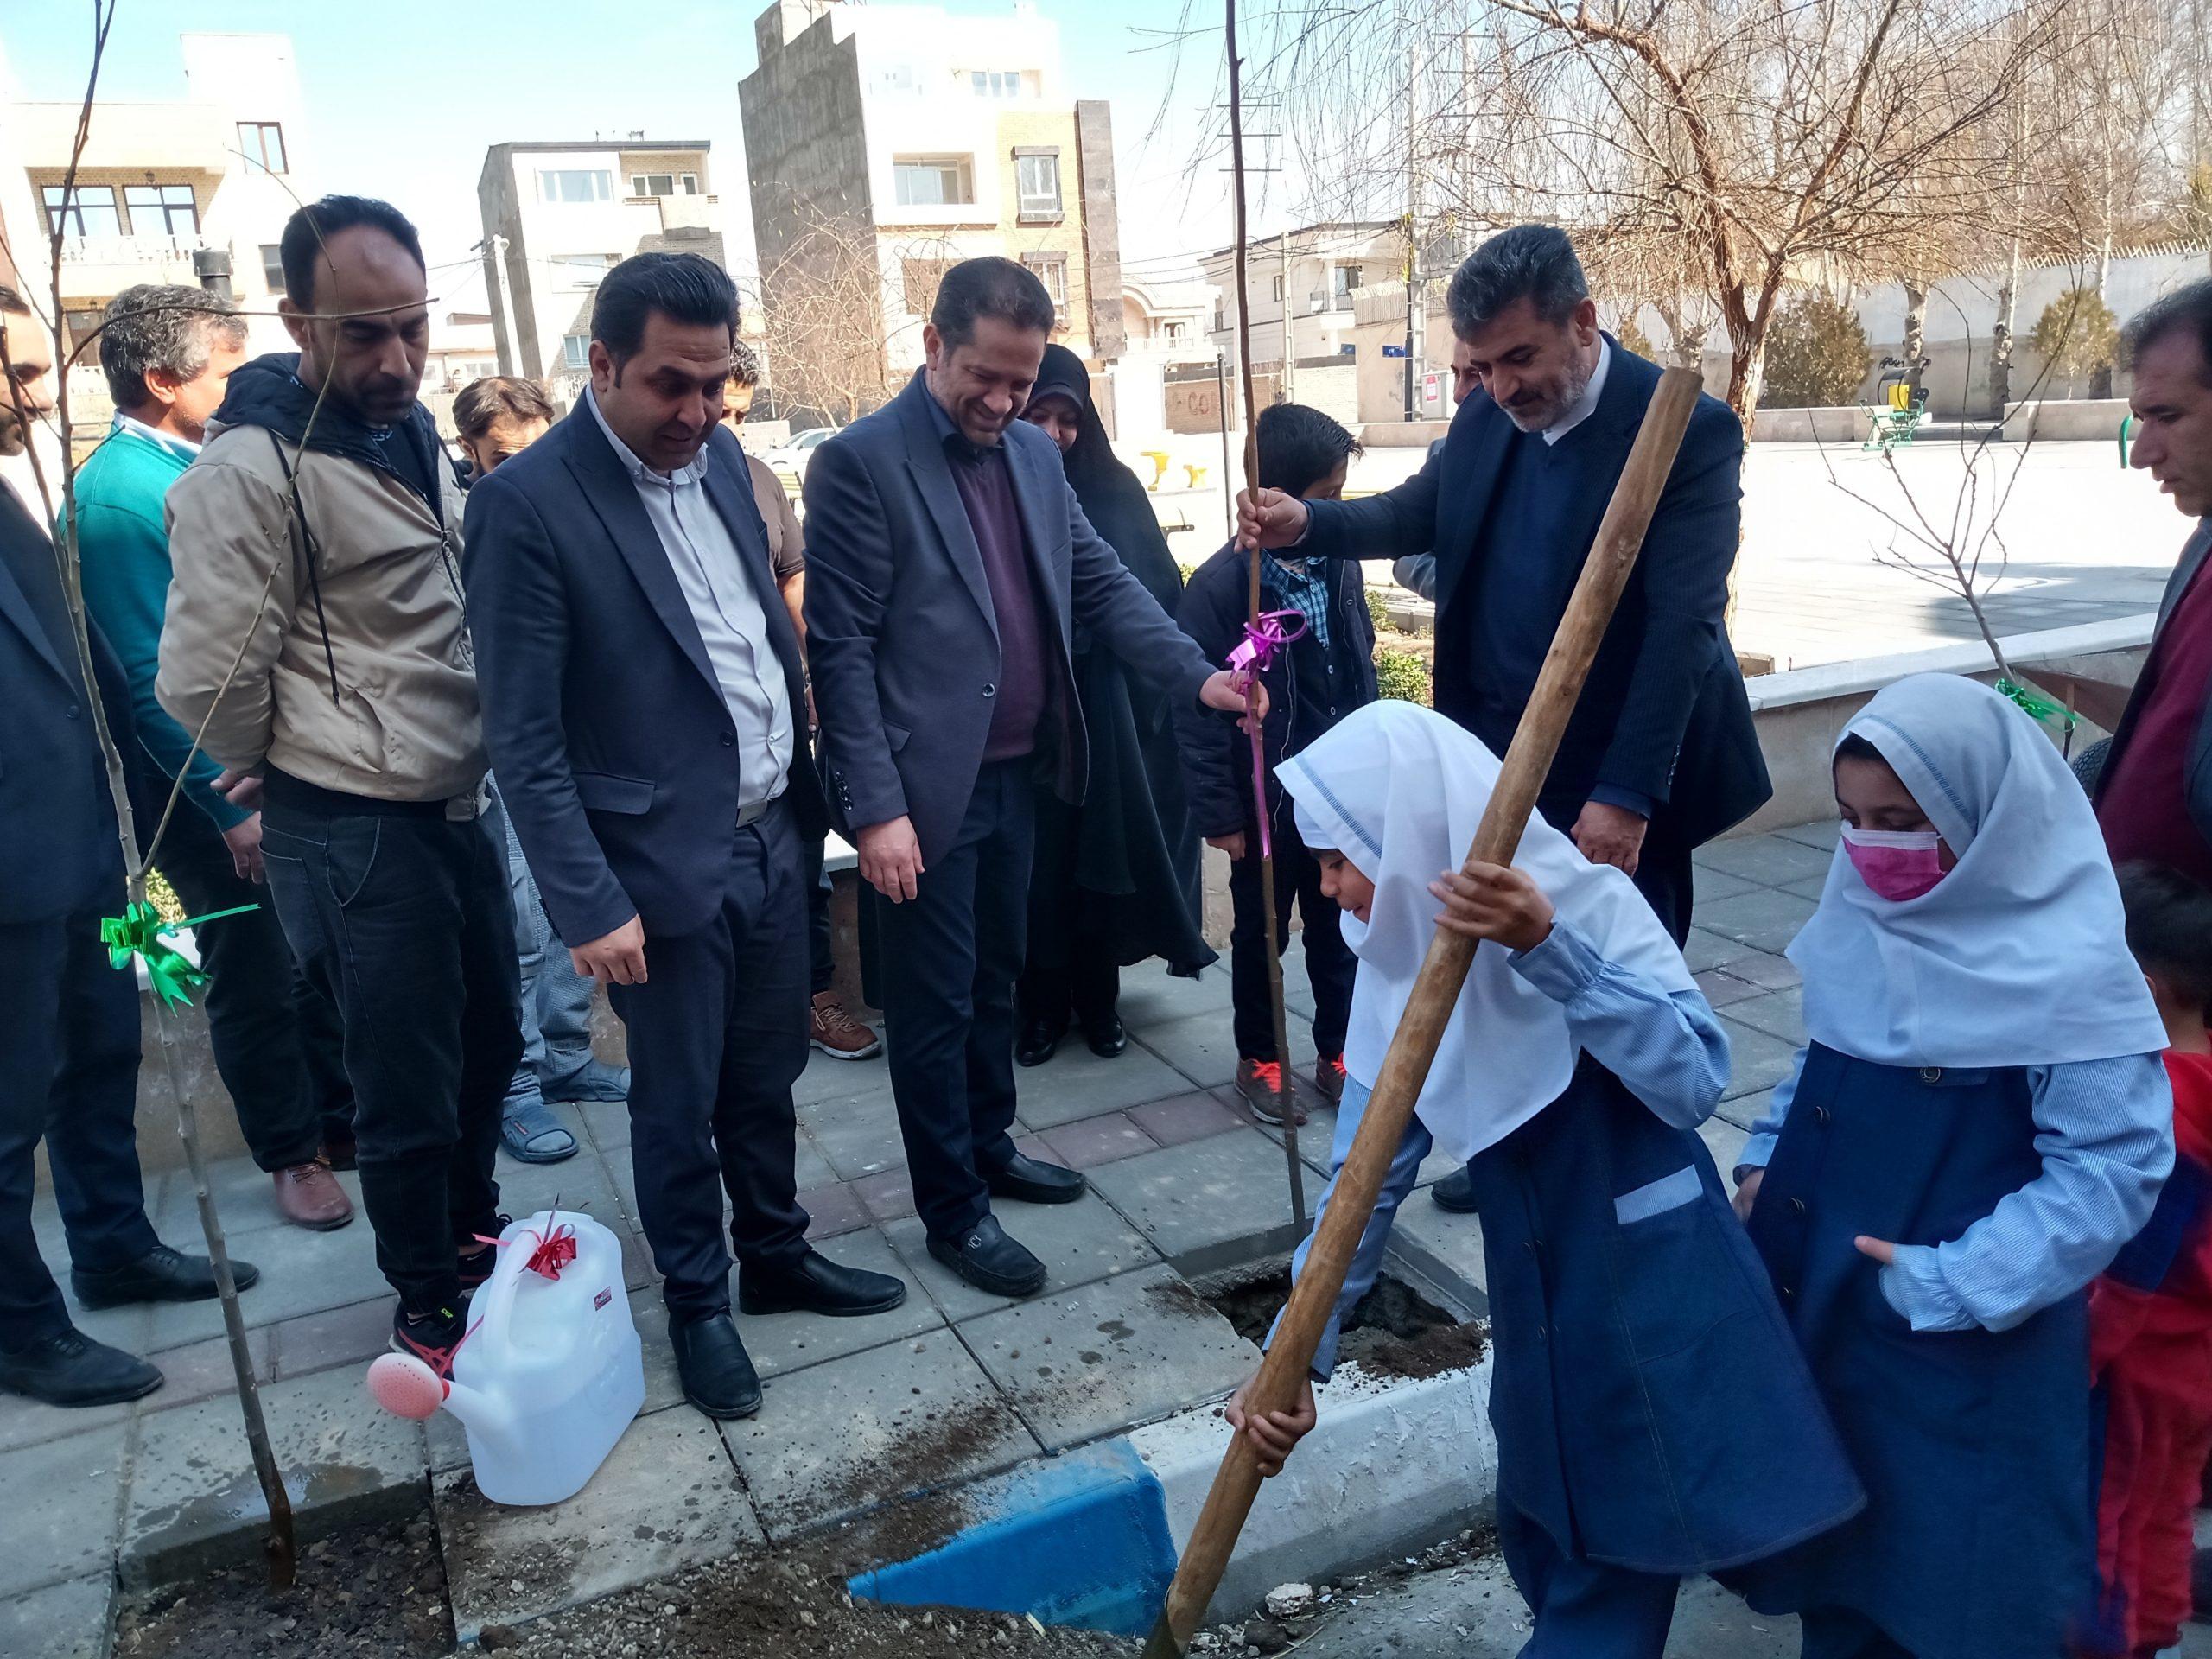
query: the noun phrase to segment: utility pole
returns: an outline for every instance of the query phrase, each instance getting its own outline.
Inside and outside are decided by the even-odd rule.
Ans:
[[[1279,381],[1279,400],[1292,401],[1294,353],[1291,305],[1292,296],[1287,278],[1287,237],[1289,233],[1287,230],[1278,234],[1278,286],[1281,290],[1279,305],[1282,330],[1281,363]]]
[[[1405,305],[1403,339],[1403,417],[1409,422],[1416,418],[1417,337],[1421,318],[1419,228],[1421,208],[1420,169],[1417,157],[1419,63],[1417,43],[1408,45],[1408,75],[1405,98],[1407,184],[1407,202],[1404,222],[1405,251],[1403,278]]]
[[[525,373],[505,259],[509,243],[504,236],[496,234],[475,245],[475,251],[487,251],[493,265],[494,296],[498,302],[495,331],[495,346],[500,374],[513,376]]]

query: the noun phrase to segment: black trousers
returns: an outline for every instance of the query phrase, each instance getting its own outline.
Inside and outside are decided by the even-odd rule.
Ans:
[[[803,875],[806,899],[810,995],[817,995],[831,988],[835,976],[832,925],[830,906],[833,889],[825,867],[826,848],[824,834],[804,836],[804,866]]]
[[[1087,1031],[1108,1027],[1115,1018],[1120,987],[1120,969],[1106,937],[1088,925],[1098,907],[1088,905],[1075,879],[1082,810],[1064,801],[1048,789],[1037,790],[1034,849],[1028,897],[1025,961],[1017,988],[1018,1016],[1022,1024],[1043,1024],[1063,1031],[1071,1017]]]
[[[985,1174],[1011,1161],[1016,1096],[1014,1074],[1014,984],[1022,966],[1034,823],[1034,764],[1027,758],[983,765],[955,843],[923,873],[915,899],[894,905],[871,893],[872,927],[889,1067],[918,1213],[931,1236],[960,1238],[990,1211]]]
[[[179,802],[162,837],[156,862],[190,914],[198,915],[250,904],[258,908],[205,925],[194,931],[203,966],[211,977],[202,996],[216,1069],[235,1106],[242,1132],[258,1167],[270,1173],[313,1160],[323,1141],[352,1135],[352,1091],[345,1081],[342,1029],[335,1007],[315,991],[296,965],[267,891],[237,875],[228,847],[213,823],[188,802]]]
[[[376,1236],[378,1266],[410,1313],[458,1306],[457,1252],[480,1235],[497,1234],[498,1190],[493,1173],[502,1100],[521,1054],[515,931],[505,853],[485,819],[454,821],[421,810],[340,797],[271,777],[264,816],[264,855],[269,888],[290,946],[311,984],[339,1010],[346,1069],[356,1102],[354,1128],[364,1206]]]
[[[671,1313],[686,1319],[728,1311],[731,1254],[722,1239],[723,1192],[731,1199],[730,1244],[743,1266],[791,1266],[804,1255],[808,1217],[795,1196],[796,1117],[791,1090],[807,1058],[806,855],[789,807],[779,801],[753,824],[737,829],[721,914],[699,931],[671,938],[645,937],[646,982],[609,986],[610,1002],[628,1032],[632,1163],[640,1217]]]
[[[140,1059],[139,995],[133,969],[111,968],[99,936],[100,912],[91,911],[46,921],[0,925],[0,959],[10,966],[6,995],[0,997],[0,1348],[18,1348],[71,1324],[60,1292],[38,1252],[31,1221],[35,1182],[34,1150],[45,1139],[54,1190],[73,1266],[93,1270],[124,1265],[159,1243],[146,1216],[135,1137],[137,1083]],[[111,909],[119,912],[124,897],[118,885]]]
[[[1693,849],[1669,839],[1657,840],[1648,837],[1632,880],[1680,947],[1686,940],[1692,921],[1694,904],[1694,867],[1691,855]]]
[[[1301,842],[1288,811],[1278,811],[1273,842],[1278,952],[1287,950],[1294,904],[1302,918],[1301,939],[1315,1006],[1314,1039],[1319,1054],[1332,1058],[1343,1052],[1357,963],[1340,931],[1338,906],[1321,892],[1319,866]],[[1233,1030],[1240,1058],[1262,1061],[1275,1059],[1259,849],[1255,837],[1248,836],[1248,857],[1231,862],[1230,884],[1233,909],[1231,946]]]

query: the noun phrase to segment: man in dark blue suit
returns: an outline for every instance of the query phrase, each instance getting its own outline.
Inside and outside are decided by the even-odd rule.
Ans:
[[[989,1208],[992,1196],[1052,1204],[1081,1197],[1082,1176],[1014,1151],[1014,987],[1023,962],[1035,789],[1041,778],[1069,803],[1080,801],[1089,776],[1084,731],[1074,690],[1071,629],[1080,625],[1149,685],[1227,711],[1243,708],[1231,676],[1214,669],[1089,524],[1069,486],[1057,444],[1018,418],[1038,375],[1055,314],[1039,277],[1013,260],[985,257],[957,264],[944,276],[923,336],[927,363],[898,397],[816,451],[805,483],[810,561],[804,613],[834,811],[852,833],[868,886],[888,1058],[918,1209],[932,1256],[991,1294],[1027,1296],[1045,1284],[1045,1264],[1003,1232]]]
[[[1395,559],[1434,550],[1437,614],[1434,705],[1502,754],[1510,741],[1662,371],[1600,333],[1586,281],[1564,232],[1525,225],[1489,238],[1456,272],[1446,297],[1453,327],[1482,389],[1462,402],[1441,450],[1402,486],[1360,501],[1305,503],[1268,490],[1239,503],[1242,537],[1322,556]],[[1751,816],[1772,793],[1738,669],[1723,626],[1727,578],[1739,544],[1742,430],[1732,413],[1709,395],[1699,400],[1630,580],[1604,639],[1538,804],[1587,857],[1627,872],[1679,942],[1686,938],[1692,915],[1692,850]],[[1436,1190],[1448,1209],[1467,1196],[1456,1177]]]
[[[553,926],[582,971],[602,982],[629,1033],[632,1158],[640,1218],[661,1272],[686,1398],[712,1417],[751,1416],[763,1396],[730,1315],[721,1199],[728,1193],[743,1312],[863,1315],[898,1306],[906,1290],[896,1278],[839,1268],[809,1248],[794,1176],[796,1128],[791,1087],[806,1062],[809,990],[804,839],[825,821],[807,738],[804,673],[795,628],[779,595],[741,450],[719,422],[737,327],[737,294],[727,274],[699,256],[643,253],[607,273],[593,308],[590,388],[559,426],[471,490],[466,523],[470,607],[493,772]]]
[[[160,1388],[163,1377],[151,1363],[80,1333],[40,1254],[32,1227],[35,1148],[45,1140],[80,1305],[94,1308],[135,1301],[201,1300],[216,1294],[211,1262],[162,1245],[145,1213],[134,1128],[140,1047],[138,995],[133,973],[111,967],[100,939],[100,918],[122,910],[125,877],[118,823],[52,539],[12,487],[0,480],[0,957],[10,973],[0,1005],[0,1387],[60,1407],[92,1406],[134,1399]],[[0,286],[0,339],[10,372],[0,387],[0,456],[19,456],[31,439],[30,423],[50,410],[51,350],[28,307],[13,290]],[[132,744],[128,681],[97,632],[92,637],[95,687],[119,746]],[[259,1277],[251,1265],[233,1260],[235,1281],[243,1289]]]

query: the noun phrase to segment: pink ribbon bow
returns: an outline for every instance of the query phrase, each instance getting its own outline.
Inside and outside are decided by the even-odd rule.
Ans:
[[[1271,665],[1281,652],[1306,633],[1308,626],[1302,613],[1294,609],[1264,613],[1244,626],[1244,639],[1230,652],[1226,664],[1248,689],[1254,677]],[[1263,732],[1256,722],[1250,734],[1253,764],[1253,781],[1262,858],[1272,858],[1271,819],[1266,796]]]
[[[563,1269],[578,1256],[578,1245],[575,1230],[570,1224],[560,1223],[543,1234],[530,1230],[522,1236],[531,1241],[533,1247],[524,1267],[549,1280],[557,1280]],[[499,1248],[522,1240],[509,1241],[477,1235],[478,1241]]]

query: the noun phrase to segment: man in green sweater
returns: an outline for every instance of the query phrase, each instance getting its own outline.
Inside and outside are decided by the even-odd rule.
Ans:
[[[153,859],[193,915],[254,904],[258,908],[202,925],[195,937],[210,981],[204,1000],[215,1063],[257,1164],[272,1177],[275,1205],[286,1222],[326,1230],[350,1223],[353,1205],[318,1153],[351,1141],[351,1106],[336,1014],[300,976],[261,880],[260,817],[226,798],[220,770],[155,700],[155,680],[171,567],[162,497],[195,456],[232,368],[245,359],[245,323],[227,302],[194,287],[139,284],[119,294],[105,308],[99,356],[118,411],[112,430],[79,471],[75,486],[86,605],[121,660],[129,681],[139,746],[128,760],[141,842],[152,836],[180,772],[184,788]]]

